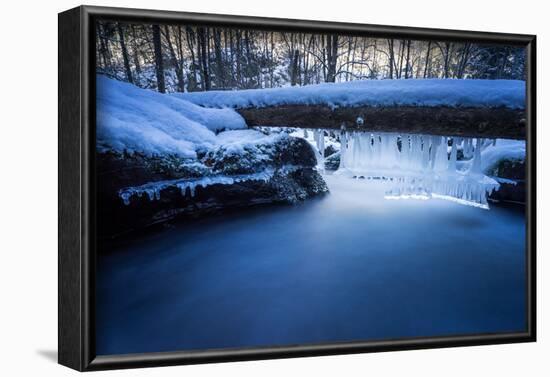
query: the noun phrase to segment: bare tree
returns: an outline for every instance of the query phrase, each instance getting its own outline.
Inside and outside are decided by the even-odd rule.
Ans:
[[[165,85],[164,68],[162,52],[161,36],[160,32],[160,28],[158,24],[153,24],[152,27],[153,40],[155,59],[155,63],[157,82],[157,90],[162,93],[165,93],[166,90]]]
[[[411,40],[407,40],[406,56],[405,69],[405,79],[408,79],[409,77],[410,63],[410,54]]]
[[[335,82],[336,76],[336,72],[338,53],[338,34],[326,35],[326,38],[327,68],[326,82]]]
[[[124,65],[126,77],[126,80],[130,83],[134,83],[132,75],[132,73],[129,62],[128,52],[126,46],[124,38],[124,32],[122,27],[120,23],[117,23],[117,28],[121,50],[123,58]]]
[[[174,67],[177,79],[177,90],[180,92],[184,92],[185,88],[184,83],[183,71],[175,52],[171,39],[169,28],[166,24],[164,30],[170,56],[171,63]]]
[[[225,87],[226,85],[225,72],[223,62],[221,43],[221,30],[218,28],[214,28],[214,47],[216,67],[216,75],[220,86]]]
[[[197,30],[199,52],[201,69],[202,79],[202,87],[205,91],[211,89],[211,85],[209,73],[208,54],[209,56],[208,46],[208,42],[206,32],[206,28],[200,26]]]
[[[428,71],[430,59],[431,46],[432,42],[430,40],[428,43],[426,55],[424,68],[424,72],[423,77],[425,78],[429,77]]]

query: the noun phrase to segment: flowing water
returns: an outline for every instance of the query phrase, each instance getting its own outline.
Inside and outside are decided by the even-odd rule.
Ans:
[[[331,194],[293,206],[267,207],[179,224],[129,241],[99,256],[97,277],[96,350],[98,354],[114,354],[201,349],[270,346],[366,340],[522,331],[526,327],[525,282],[525,220],[522,211],[493,205],[487,210],[441,200],[384,200],[385,188],[373,181],[325,175]]]

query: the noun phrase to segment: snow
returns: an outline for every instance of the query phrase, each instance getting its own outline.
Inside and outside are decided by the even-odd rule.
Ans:
[[[97,75],[97,150],[114,150],[120,152],[138,152],[150,155],[170,154],[192,158],[196,156],[195,150],[202,147],[210,148],[220,143],[214,131],[229,129],[239,129],[246,128],[246,124],[240,115],[231,109],[207,109],[196,105],[190,102],[167,95],[148,90],[141,89],[129,84]]]
[[[518,80],[469,80],[447,79],[412,79],[408,80],[363,80],[340,83],[326,83],[314,85],[264,89],[256,89],[233,91],[217,91],[182,93],[173,93],[173,97],[184,99],[199,105],[211,108],[229,107],[237,108],[264,107],[268,106],[298,104],[307,105],[325,104],[332,107],[349,106],[379,106],[408,105],[412,106],[493,107],[524,108],[525,104],[525,82]]]
[[[490,170],[502,160],[515,160],[524,161],[526,154],[526,143],[522,140],[514,140],[498,139],[495,145],[488,146],[485,150],[481,152],[482,158],[481,168],[485,174],[488,174]]]
[[[272,144],[288,136],[289,135],[283,133],[277,134],[265,134],[257,130],[247,129],[248,130],[226,131],[218,134],[217,141],[223,148],[226,154],[242,154],[247,150],[254,150],[259,145],[267,145]],[[258,154],[259,151],[255,150]]]

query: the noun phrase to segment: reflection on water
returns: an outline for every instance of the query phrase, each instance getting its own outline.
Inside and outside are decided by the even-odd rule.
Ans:
[[[182,224],[135,240],[98,260],[97,319],[97,353],[106,354],[283,345],[311,343],[519,331],[525,329],[525,223],[522,213],[494,206],[488,211],[441,200],[383,200],[384,188],[363,180],[326,176],[332,194],[294,206],[271,207],[196,221],[192,224]]]

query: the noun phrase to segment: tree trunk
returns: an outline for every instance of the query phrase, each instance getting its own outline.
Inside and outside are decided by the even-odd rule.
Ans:
[[[291,86],[295,86],[297,83],[298,71],[299,51],[297,48],[294,52],[292,59],[291,78]]]
[[[207,42],[206,31],[204,27],[199,27],[197,31],[199,41],[198,46],[199,44],[201,66],[202,72],[203,86],[203,90],[206,91],[211,89],[211,86],[209,74],[208,59]]]
[[[468,63],[469,56],[471,48],[471,43],[466,43],[464,47],[462,52],[461,57],[457,71],[456,77],[460,79],[464,77],[465,70]]]
[[[139,76],[141,73],[141,67],[139,59],[139,51],[137,43],[137,37],[136,32],[135,25],[132,25],[132,40],[133,56],[134,66],[135,64],[136,75]],[[138,77],[138,81],[139,81],[139,77]]]
[[[177,91],[184,92],[184,80],[182,67],[180,65],[176,55],[170,38],[169,27],[165,24],[165,35],[167,42],[171,59],[171,62],[174,66],[175,71],[177,80]]]
[[[160,28],[158,24],[152,25],[153,35],[153,41],[155,57],[155,62],[157,82],[157,88],[160,93],[165,93],[166,89],[165,86],[164,69],[162,52],[161,39]]]
[[[191,58],[191,63],[190,70],[191,72],[192,84],[189,79],[188,86],[188,90],[193,91],[197,89],[198,78],[197,73],[197,69],[198,65],[195,53],[195,46],[194,44],[195,38],[193,29],[187,25],[186,30],[186,37],[187,45]]]
[[[326,82],[335,82],[336,76],[336,69],[338,54],[338,35],[328,35],[326,40],[327,40],[326,46],[327,58],[327,69]]]
[[[226,86],[225,72],[223,64],[222,52],[221,43],[221,30],[217,28],[214,31],[214,47],[216,64],[217,82],[217,86],[225,88]]]
[[[237,82],[239,87],[242,86],[241,62],[242,58],[241,37],[241,31],[237,29],[236,34],[236,72]]]
[[[444,78],[448,78],[449,76],[449,70],[450,50],[450,42],[446,42],[445,44],[444,57]]]
[[[108,56],[108,49],[107,45],[108,41],[106,39],[106,30],[105,32],[106,27],[104,24],[101,28],[100,25],[102,24],[98,25],[99,38],[100,48],[100,53],[103,60],[103,68],[107,71],[110,67],[110,59]]]
[[[400,79],[402,75],[402,71],[404,58],[404,41],[401,40],[400,43],[399,54],[399,58],[398,69],[396,66],[396,75],[398,79]]]
[[[408,79],[409,77],[410,63],[410,50],[411,40],[408,40],[407,43],[407,49],[405,67],[405,79]]]
[[[124,32],[120,23],[117,23],[117,28],[123,59],[125,70],[126,78],[128,82],[132,84],[134,83],[130,66],[129,61],[128,51],[127,50],[124,38]]]
[[[389,56],[388,60],[390,61],[388,62],[389,68],[389,78],[392,79],[393,79],[394,73],[393,75],[395,57],[394,54],[394,43],[393,39],[388,39],[388,44]]]
[[[428,72],[428,67],[430,58],[431,46],[432,41],[429,41],[428,44],[427,48],[427,52],[425,62],[424,72],[423,76],[424,78],[428,78],[429,77]]]

